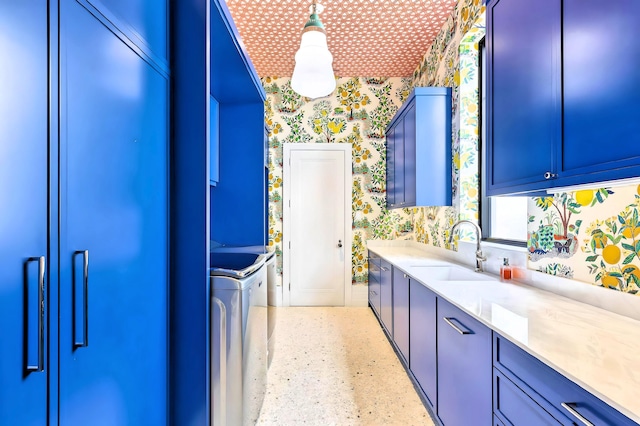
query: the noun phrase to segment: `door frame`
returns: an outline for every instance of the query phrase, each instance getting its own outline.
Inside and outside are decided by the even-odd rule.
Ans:
[[[290,207],[291,189],[288,183],[291,176],[291,151],[344,151],[344,187],[345,191],[344,228],[344,253],[345,259],[344,276],[345,280],[344,297],[344,306],[352,306],[352,223],[352,186],[353,182],[352,163],[352,143],[311,143],[307,144],[293,143],[283,143],[283,210],[282,214],[283,222],[283,279],[282,283],[283,289],[283,306],[290,307],[290,295],[291,255],[289,246],[291,241]]]

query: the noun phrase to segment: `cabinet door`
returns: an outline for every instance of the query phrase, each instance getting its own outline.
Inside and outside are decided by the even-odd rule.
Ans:
[[[640,80],[637,75],[640,64],[640,45],[637,41],[640,36],[640,28],[637,23],[637,18],[640,14],[640,2],[632,0],[612,0],[605,2],[594,0],[563,0],[563,63],[564,147],[561,178],[570,175],[583,175],[595,172],[606,172],[598,177],[593,175],[571,183],[578,183],[638,176],[640,171],[640,135],[637,129],[638,118],[637,101],[640,94]]]
[[[0,423],[20,425],[47,424],[47,374],[52,368],[45,353],[46,344],[42,314],[39,287],[39,257],[47,255],[48,161],[48,52],[47,2],[39,0],[0,1],[0,205],[2,209],[0,216],[0,320]]]
[[[392,278],[393,280],[391,264],[381,259],[380,288],[380,314],[383,326],[384,326],[390,336],[393,337],[393,309],[392,302],[393,298],[392,289]]]
[[[368,270],[369,302],[375,314],[378,316],[380,315],[380,260],[378,257],[374,257],[370,254],[368,262]]]
[[[436,326],[436,295],[420,283],[414,280],[410,280],[410,296],[409,313],[410,333],[409,337],[410,347],[410,369],[435,412],[437,401]]]
[[[395,170],[395,129],[391,128],[386,134],[386,196],[387,208],[392,208],[395,204],[395,191],[396,193],[394,176]]]
[[[406,206],[416,206],[416,145],[418,142],[416,139],[416,106],[415,103],[407,110],[404,120],[404,201]],[[428,144],[434,144],[438,141],[422,141]]]
[[[491,424],[492,418],[492,339],[491,330],[441,298],[437,298],[438,319],[437,324],[438,392],[437,411],[442,423],[448,426]]]
[[[168,171],[167,166],[167,113],[168,81],[74,0],[61,2],[62,55],[61,60],[61,101],[63,113],[61,124],[61,203],[60,380],[60,425],[84,425],[167,424],[167,277],[168,273],[167,214]]]
[[[409,282],[410,280],[407,274],[393,266],[393,339],[405,362],[408,364],[410,360],[409,357]]]
[[[394,171],[393,175],[394,183],[394,203],[395,207],[402,207],[405,203],[405,165],[404,142],[405,138],[404,125],[404,118],[401,118],[397,123],[394,130]]]
[[[489,2],[487,10],[488,102],[487,193],[493,195],[530,189],[548,188],[553,180],[545,181],[545,173],[556,173],[558,150],[561,142],[560,29],[561,2],[557,0],[542,0],[533,2],[528,0],[495,0]]]

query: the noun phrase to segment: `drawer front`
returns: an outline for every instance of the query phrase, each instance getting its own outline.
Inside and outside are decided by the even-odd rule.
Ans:
[[[499,416],[505,420],[507,424],[515,426],[527,426],[560,425],[560,423],[541,407],[523,391],[496,369],[494,369],[494,415]]]
[[[379,317],[380,313],[380,282],[370,276],[369,283],[369,302],[373,309],[375,314]]]
[[[637,426],[637,424],[553,369],[507,340],[497,335],[494,340],[494,366],[522,388],[527,390],[528,395],[563,424],[583,424],[579,418],[581,417],[595,425],[601,426]]]

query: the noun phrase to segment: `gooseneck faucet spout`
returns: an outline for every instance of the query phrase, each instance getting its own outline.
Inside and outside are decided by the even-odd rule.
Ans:
[[[475,255],[476,259],[476,263],[475,272],[483,272],[483,264],[482,262],[487,260],[486,256],[483,255],[481,248],[481,240],[482,232],[480,227],[474,222],[464,219],[466,220],[460,220],[455,223],[451,229],[448,241],[451,245],[456,229],[462,224],[469,224],[473,226],[475,230],[476,234],[476,251]]]

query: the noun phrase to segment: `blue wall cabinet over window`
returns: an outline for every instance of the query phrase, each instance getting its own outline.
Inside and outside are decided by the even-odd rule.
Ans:
[[[167,405],[168,191],[168,69],[130,41],[131,27],[123,24],[123,32],[107,17],[114,14],[98,2],[67,0],[50,2],[30,1],[4,2],[0,7],[0,24],[11,43],[0,43],[0,140],[0,201],[4,207],[0,220],[0,253],[4,262],[0,272],[0,321],[14,327],[3,327],[0,349],[0,424],[167,424]],[[153,31],[166,31],[166,25]]]
[[[437,349],[438,369],[437,390],[438,388],[437,413],[444,425],[476,425],[492,424],[492,396],[490,390],[492,386],[492,331],[442,298],[437,298]]]
[[[391,338],[393,338],[393,282],[393,273],[391,264],[381,258],[380,267],[380,317],[382,324]]]
[[[635,177],[640,175],[640,136],[631,124],[638,120],[634,104],[640,93],[640,83],[635,76],[640,65],[640,46],[633,42],[640,34],[640,29],[634,24],[633,17],[640,13],[640,4],[631,0],[619,0],[608,2],[570,0],[529,2],[524,0],[490,0],[487,8],[488,93],[489,105],[487,153],[487,195],[523,193],[573,185]]]
[[[451,89],[438,87],[422,87],[415,88],[405,103],[396,114],[387,128],[387,208],[400,208],[418,206],[448,206],[452,203],[451,184],[452,177],[451,152],[452,131],[451,124]]]
[[[410,280],[408,275],[396,267],[393,267],[393,339],[406,365],[409,365],[410,360],[409,355],[409,284]]]
[[[15,424],[47,424],[47,375],[52,374],[51,380],[57,379],[47,349],[48,342],[47,320],[56,316],[50,312],[50,264],[52,260],[48,255],[48,188],[49,164],[47,151],[48,129],[47,87],[48,83],[48,23],[46,1],[0,1],[0,26],[3,40],[0,44],[0,166],[0,260],[0,323],[2,327],[0,342],[0,423]],[[44,280],[39,279],[44,272]]]
[[[426,397],[433,413],[437,406],[437,382],[436,317],[436,295],[430,290],[416,280],[410,279],[410,292],[409,315],[410,333],[409,337],[410,345],[409,349],[410,369]]]

